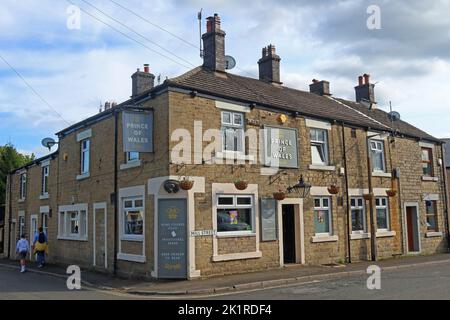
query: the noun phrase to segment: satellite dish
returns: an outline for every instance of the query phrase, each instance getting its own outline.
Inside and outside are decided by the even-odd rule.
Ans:
[[[50,150],[52,146],[53,146],[58,143],[56,142],[55,141],[55,140],[51,138],[44,138],[41,142],[42,145]]]
[[[236,60],[231,56],[226,55],[225,57],[226,67],[224,67],[228,70],[233,69],[236,65]]]
[[[392,111],[388,113],[388,116],[391,121],[396,121],[400,120],[400,113],[399,113],[395,111]]]

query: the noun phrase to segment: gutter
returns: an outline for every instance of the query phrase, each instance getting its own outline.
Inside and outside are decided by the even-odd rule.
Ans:
[[[347,163],[346,147],[345,138],[345,124],[343,121],[341,124],[342,130],[343,152],[344,161],[345,179],[345,187],[346,201],[347,227],[346,231],[348,252],[348,263],[352,263],[351,258],[351,220],[350,207],[349,186],[348,180]]]
[[[12,176],[11,172],[7,177],[8,189],[9,189],[8,204],[8,221],[9,225],[8,232],[8,251],[7,258],[10,259],[11,255],[11,236],[12,216],[12,203],[11,199],[12,195],[12,184],[11,182]]]
[[[118,225],[118,173],[117,167],[118,161],[118,153],[117,155],[118,148],[117,146],[118,142],[118,113],[121,110],[114,110],[114,252],[113,256],[114,260],[113,265],[113,272],[115,276],[117,273],[117,258],[118,238],[119,234]]]

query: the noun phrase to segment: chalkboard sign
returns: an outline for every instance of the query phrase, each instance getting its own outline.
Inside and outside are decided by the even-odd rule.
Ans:
[[[261,198],[261,223],[262,237],[262,241],[274,241],[278,239],[277,224],[277,214],[276,216],[277,211],[276,200],[271,198]]]

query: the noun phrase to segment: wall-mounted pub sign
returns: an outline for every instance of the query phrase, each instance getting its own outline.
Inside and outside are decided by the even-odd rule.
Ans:
[[[283,168],[298,168],[298,161],[297,130],[293,128],[285,128],[268,126],[264,126],[264,162],[265,166]]]
[[[124,111],[122,115],[123,141],[123,146],[124,152],[153,152],[153,112]]]

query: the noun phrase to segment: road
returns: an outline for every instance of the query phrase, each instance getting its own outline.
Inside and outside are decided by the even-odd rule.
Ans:
[[[319,299],[450,299],[450,264],[436,264],[381,272],[381,290],[368,290],[366,286],[367,275],[358,275],[318,281],[281,287],[228,294],[211,297],[211,296],[199,297],[203,299],[224,299],[238,301],[252,299],[257,300],[276,299],[285,300],[294,299],[298,300]],[[0,299],[68,299],[75,300],[80,299],[91,300],[104,299],[108,300],[115,299],[191,299],[196,297],[176,296],[178,297],[135,296],[114,292],[83,288],[82,290],[68,290],[64,279],[28,272],[22,275],[18,270],[0,267]]]

